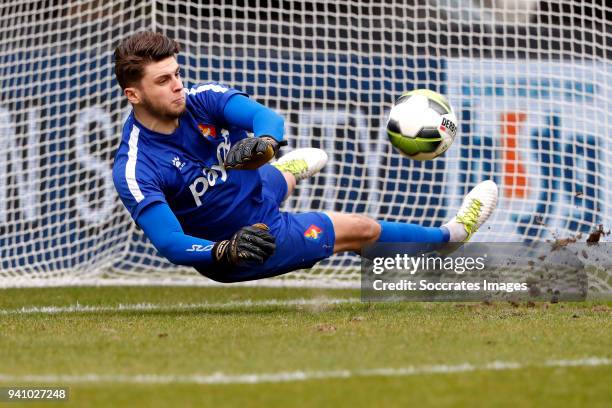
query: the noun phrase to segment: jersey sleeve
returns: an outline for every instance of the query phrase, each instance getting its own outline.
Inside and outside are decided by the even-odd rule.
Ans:
[[[202,111],[214,121],[218,123],[224,123],[224,109],[226,104],[231,97],[235,95],[240,95],[249,96],[245,93],[216,82],[212,82],[194,87],[187,91],[187,96],[198,110]]]
[[[118,157],[113,167],[113,181],[121,200],[135,221],[137,220],[141,212],[151,204],[156,202],[167,203],[165,196],[162,189],[163,182],[161,176],[153,166],[146,161],[128,155]]]
[[[227,122],[253,132],[256,137],[267,136],[271,136],[278,142],[283,141],[284,131],[284,119],[279,114],[255,101],[242,96],[238,96],[231,99],[226,105],[224,109],[224,117]]]
[[[160,203],[156,203],[149,206],[143,210],[137,222],[147,236],[161,255],[165,257],[174,264],[203,267],[207,267],[213,263],[213,259],[212,250],[215,243],[185,234],[178,220],[167,204]]]

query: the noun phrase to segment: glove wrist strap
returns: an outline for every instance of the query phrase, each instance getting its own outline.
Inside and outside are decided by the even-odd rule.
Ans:
[[[228,264],[229,262],[229,240],[224,240],[218,242],[214,244],[213,249],[213,257],[217,263],[221,263]]]

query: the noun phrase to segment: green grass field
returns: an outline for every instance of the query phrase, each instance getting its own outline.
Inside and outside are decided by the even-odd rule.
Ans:
[[[341,290],[229,287],[215,288],[104,287],[89,288],[0,289],[0,385],[37,384],[69,386],[70,402],[38,404],[45,407],[56,406],[102,407],[111,406],[268,406],[505,406],[509,407],[608,406],[612,400],[612,303],[463,304],[447,303],[360,303],[358,291]]]

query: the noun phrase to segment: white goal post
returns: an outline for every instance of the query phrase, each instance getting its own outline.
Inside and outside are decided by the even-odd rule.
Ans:
[[[112,52],[121,39],[144,28],[168,34],[181,44],[180,61],[186,86],[213,79],[245,91],[258,101],[284,114],[290,147],[319,146],[327,151],[331,160],[321,174],[301,184],[284,208],[288,210],[329,210],[363,213],[379,219],[438,225],[452,216],[466,190],[487,177],[501,185],[500,208],[475,239],[493,242],[575,238],[583,241],[600,223],[606,230],[612,226],[612,64],[612,9],[604,0],[530,1],[433,0],[230,1],[6,0],[0,6],[0,287],[48,285],[141,283],[208,284],[212,282],[189,269],[175,267],[159,257],[123,208],[112,186],[111,165],[129,107],[114,79]],[[401,92],[416,88],[427,88],[447,94],[460,120],[459,136],[444,157],[423,163],[402,158],[387,141],[384,131],[387,112]],[[301,271],[258,284],[356,285],[360,265],[353,255],[336,256],[307,271]],[[595,287],[609,289],[611,285],[609,273]]]

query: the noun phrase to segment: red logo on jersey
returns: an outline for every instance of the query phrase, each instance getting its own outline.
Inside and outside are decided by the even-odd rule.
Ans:
[[[308,228],[304,234],[306,238],[314,240],[318,240],[320,236],[322,233],[322,229],[317,226],[313,224]]]
[[[202,124],[198,124],[198,127],[203,136],[207,138],[216,138],[217,136],[216,132],[216,128],[213,126]]]

